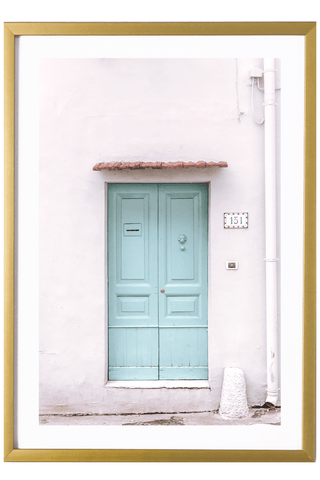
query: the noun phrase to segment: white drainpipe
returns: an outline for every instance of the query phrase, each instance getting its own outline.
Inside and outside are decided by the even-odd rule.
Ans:
[[[277,333],[278,329],[277,312],[277,267],[276,238],[276,156],[275,135],[276,131],[275,120],[275,68],[274,59],[264,58],[264,94],[265,116],[265,219],[266,241],[266,318],[267,340],[267,396],[266,403],[276,404],[278,396],[278,350],[277,346],[278,340]]]

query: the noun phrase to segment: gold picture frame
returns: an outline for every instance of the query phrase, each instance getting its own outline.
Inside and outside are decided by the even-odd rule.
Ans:
[[[4,50],[5,68],[4,87],[5,91],[4,154],[5,244],[4,289],[4,461],[9,462],[315,462],[315,397],[316,319],[316,272],[315,268],[316,248],[316,41],[316,22],[241,22],[149,23],[67,23],[4,23]],[[14,226],[15,200],[15,37],[29,35],[57,36],[84,35],[225,35],[299,35],[305,37],[305,76],[304,163],[305,175],[304,182],[304,260],[303,371],[302,450],[148,450],[126,449],[117,450],[89,449],[14,449],[14,366],[15,344],[14,316],[15,282],[14,274],[15,256],[15,230]]]

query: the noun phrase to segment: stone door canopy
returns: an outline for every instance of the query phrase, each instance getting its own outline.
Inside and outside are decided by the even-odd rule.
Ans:
[[[149,168],[156,169],[179,169],[196,168],[221,167],[228,167],[228,163],[223,161],[217,162],[208,162],[204,161],[192,162],[185,162],[179,161],[177,162],[118,162],[100,163],[96,164],[93,168],[94,171],[100,171],[105,169],[112,170],[121,170],[125,169],[136,170]]]

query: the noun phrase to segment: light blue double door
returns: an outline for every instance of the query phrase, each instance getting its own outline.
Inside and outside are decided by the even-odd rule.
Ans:
[[[108,184],[108,232],[107,237],[108,261],[108,380],[149,380],[208,379],[208,335],[207,331],[208,315],[207,281],[208,193],[206,184]]]

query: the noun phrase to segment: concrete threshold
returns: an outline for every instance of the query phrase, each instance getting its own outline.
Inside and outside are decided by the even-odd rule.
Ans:
[[[104,425],[115,426],[119,425],[126,426],[155,426],[214,425],[230,426],[241,425],[281,425],[281,412],[280,408],[270,409],[253,407],[249,409],[249,415],[244,418],[228,420],[222,419],[218,411],[185,413],[181,412],[173,413],[158,413],[105,415],[103,414],[69,414],[39,415],[39,421],[40,425],[61,425],[65,426],[88,425],[94,426],[99,425]]]

